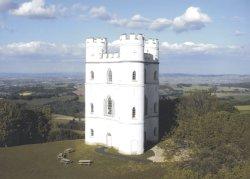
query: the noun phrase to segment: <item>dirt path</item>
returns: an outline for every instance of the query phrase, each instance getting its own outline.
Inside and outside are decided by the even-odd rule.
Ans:
[[[150,160],[154,162],[161,163],[159,162],[164,162],[165,160],[164,154],[164,150],[161,148],[157,146],[155,146],[151,149],[155,154],[155,155],[151,157],[148,158],[148,160]]]

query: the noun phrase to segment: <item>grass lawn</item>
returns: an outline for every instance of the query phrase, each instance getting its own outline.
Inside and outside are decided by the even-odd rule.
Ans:
[[[124,161],[119,159],[107,157],[95,152],[96,146],[91,146],[85,145],[83,140],[73,140],[69,141],[63,141],[39,144],[26,145],[6,148],[0,148],[0,179],[21,178],[27,179],[32,178],[38,179],[51,178],[113,178],[161,178],[164,174],[165,171],[160,164],[148,163],[140,163],[132,161]],[[60,163],[56,158],[57,154],[70,147],[74,148],[76,151],[68,156],[74,162],[66,166]],[[76,162],[80,159],[90,159],[94,161],[93,165],[89,166],[79,166]]]

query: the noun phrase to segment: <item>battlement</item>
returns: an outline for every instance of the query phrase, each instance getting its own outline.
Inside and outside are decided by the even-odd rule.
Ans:
[[[120,36],[120,41],[129,40],[144,40],[144,38],[142,34],[124,34]]]
[[[158,46],[159,44],[159,40],[157,39],[149,39],[145,40],[145,42],[146,45]]]
[[[86,41],[87,44],[91,44],[91,43],[95,44],[102,43],[107,43],[107,38],[87,38]]]
[[[108,60],[109,59],[113,59],[111,60],[118,58],[119,58],[119,53],[104,53],[102,57],[102,59],[107,59]]]
[[[86,61],[141,61],[153,61],[151,60],[157,61],[159,57],[159,43],[158,39],[149,39],[145,40],[143,35],[141,34],[124,34],[120,36],[119,43],[119,53],[109,53],[108,50],[108,42],[106,38],[90,38],[86,39]]]

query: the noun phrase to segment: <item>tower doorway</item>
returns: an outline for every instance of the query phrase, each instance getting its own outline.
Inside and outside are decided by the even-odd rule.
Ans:
[[[109,148],[110,147],[112,146],[112,137],[110,133],[107,133],[106,138],[106,144]]]

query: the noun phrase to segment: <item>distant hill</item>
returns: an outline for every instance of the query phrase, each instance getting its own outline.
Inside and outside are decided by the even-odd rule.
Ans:
[[[228,74],[214,75],[216,74],[206,74],[204,75],[196,74],[174,73],[161,73],[160,76],[160,83],[167,83],[176,84],[180,83],[199,84],[216,84],[235,83],[239,83],[250,82],[250,75]],[[0,73],[0,80],[3,79],[23,79],[50,80],[54,79],[59,80],[63,80],[65,81],[73,79],[79,81],[84,81],[84,74],[82,73]]]
[[[235,83],[241,83],[250,82],[250,75],[246,75],[230,74],[213,75],[213,74],[204,75],[194,74],[187,74],[177,73],[175,74],[160,74],[160,83],[164,83],[177,84],[181,83],[188,84],[216,84]]]

